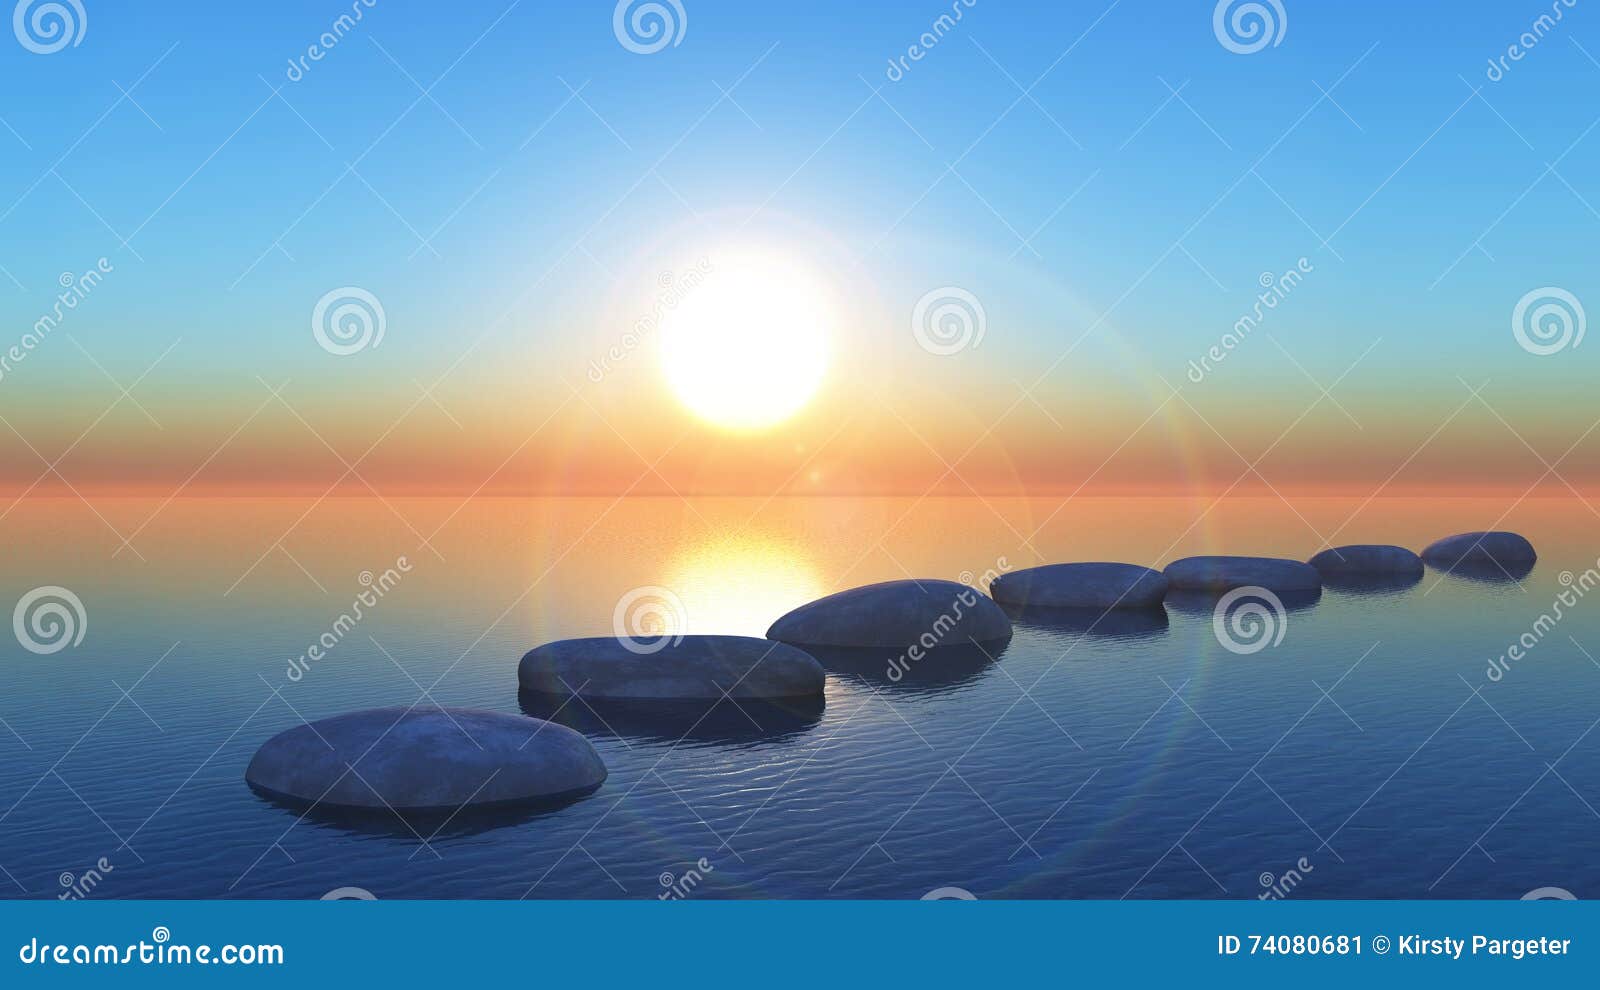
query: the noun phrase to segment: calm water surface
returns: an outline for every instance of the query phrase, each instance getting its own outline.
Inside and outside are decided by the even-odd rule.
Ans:
[[[13,897],[56,897],[95,869],[94,897],[313,897],[350,885],[384,898],[655,897],[692,868],[704,875],[692,897],[913,897],[951,885],[985,898],[1255,897],[1296,876],[1292,897],[1517,897],[1539,886],[1600,893],[1600,593],[1579,603],[1555,626],[1531,633],[1569,577],[1596,566],[1600,518],[1578,500],[1237,500],[953,500],[868,499],[260,500],[26,500],[5,516],[4,602],[47,584],[72,589],[88,616],[83,642],[47,656],[0,644],[0,890]],[[533,644],[565,636],[609,634],[617,600],[642,585],[668,588],[681,599],[689,631],[759,635],[783,611],[840,588],[903,576],[979,579],[988,571],[1062,560],[1163,561],[1201,551],[1308,556],[1323,540],[1411,544],[1498,523],[1533,538],[1542,559],[1520,584],[1440,576],[1384,593],[1329,591],[1314,605],[1289,612],[1282,643],[1246,656],[1222,649],[1204,606],[1114,631],[1024,620],[995,657],[949,655],[894,683],[879,662],[833,663],[820,712],[721,712],[692,731],[646,718],[577,721],[607,761],[611,777],[595,795],[553,813],[426,824],[305,818],[255,797],[241,778],[255,747],[285,727],[356,708],[433,702],[520,713],[515,664]],[[411,570],[331,652],[293,682],[287,664],[331,628],[364,585],[404,555]],[[1495,681],[1488,663],[1526,632],[1538,641]]]

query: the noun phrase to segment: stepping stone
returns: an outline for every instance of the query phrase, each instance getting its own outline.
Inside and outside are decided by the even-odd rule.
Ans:
[[[1403,547],[1383,545],[1352,545],[1323,550],[1308,561],[1324,578],[1385,575],[1401,577],[1421,576],[1425,570],[1422,558],[1412,551]]]
[[[842,591],[797,608],[777,620],[768,631],[768,638],[799,645],[906,648],[916,644],[924,649],[1006,640],[1013,634],[1010,620],[992,599],[970,586],[950,581],[927,579],[891,581]]]
[[[245,773],[247,784],[266,796],[322,809],[411,812],[453,812],[459,809],[566,803],[595,791],[607,777],[606,766],[585,737],[566,727],[536,719],[469,709],[386,708],[357,711],[303,724],[273,736],[257,750]]]
[[[1178,590],[1223,592],[1243,587],[1260,587],[1278,593],[1306,593],[1320,591],[1322,581],[1318,571],[1307,563],[1287,559],[1235,556],[1196,556],[1175,561],[1164,570],[1172,588]]]
[[[1493,568],[1497,566],[1513,572],[1520,569],[1524,574],[1537,559],[1533,546],[1526,538],[1516,533],[1501,531],[1464,533],[1444,538],[1430,545],[1423,551],[1422,559],[1433,566],[1447,569],[1463,566],[1470,568]]]
[[[1115,608],[1160,608],[1169,586],[1169,580],[1159,571],[1133,564],[1096,562],[1054,564],[1003,574],[991,584],[990,593],[996,602],[1007,605],[1104,610]]]

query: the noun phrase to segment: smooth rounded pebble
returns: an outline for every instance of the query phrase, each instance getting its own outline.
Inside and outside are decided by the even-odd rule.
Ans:
[[[990,593],[996,602],[1020,606],[1099,609],[1159,607],[1168,590],[1169,580],[1159,571],[1133,564],[1093,562],[1055,564],[1026,569],[1001,575],[991,584]]]
[[[1503,531],[1464,533],[1444,538],[1430,545],[1423,551],[1422,558],[1428,563],[1438,567],[1447,568],[1459,565],[1500,565],[1506,567],[1519,567],[1531,565],[1536,561],[1536,554],[1531,542],[1519,534]]]
[[[992,599],[968,585],[943,580],[924,579],[891,581],[842,591],[797,608],[777,620],[768,631],[768,638],[801,645],[905,648],[917,643],[928,649],[1009,639],[1012,634],[1011,621]]]
[[[822,696],[827,675],[816,659],[798,649],[772,640],[733,636],[690,635],[633,641],[606,637],[564,640],[541,645],[525,655],[518,666],[520,688],[546,694],[612,699],[669,700],[739,698],[777,698]]]
[[[1318,571],[1307,563],[1286,559],[1233,556],[1198,556],[1178,560],[1169,565],[1164,572],[1174,590],[1227,591],[1244,587],[1261,587],[1274,592],[1312,592],[1320,590],[1322,582]]]
[[[1381,575],[1401,577],[1420,576],[1424,570],[1423,560],[1416,553],[1403,547],[1384,545],[1353,545],[1327,549],[1315,555],[1309,562],[1323,577]]]
[[[607,768],[591,744],[577,731],[537,719],[469,709],[419,709],[386,708],[357,711],[303,724],[272,737],[257,750],[245,773],[248,784],[269,796],[326,808],[420,812],[453,811],[463,808],[558,803],[594,792],[607,778]]]

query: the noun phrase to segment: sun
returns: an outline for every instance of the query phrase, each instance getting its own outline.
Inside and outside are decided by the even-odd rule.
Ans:
[[[743,252],[711,257],[698,284],[681,289],[681,297],[660,322],[660,356],[665,377],[675,397],[698,418],[728,431],[754,431],[772,427],[799,412],[818,390],[827,367],[833,316],[829,287],[805,266],[772,254]]]

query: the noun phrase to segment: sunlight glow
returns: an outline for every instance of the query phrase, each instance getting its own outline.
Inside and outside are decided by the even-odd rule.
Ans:
[[[795,415],[816,393],[827,365],[833,313],[829,289],[815,274],[787,260],[769,254],[739,253],[711,257],[711,271],[661,322],[661,363],[673,394],[697,417],[729,431],[753,431],[771,427]]]

